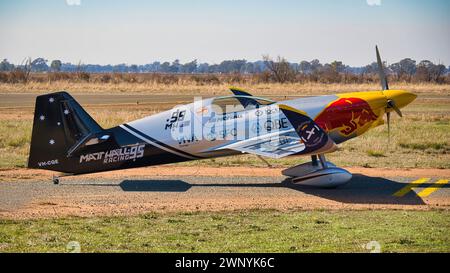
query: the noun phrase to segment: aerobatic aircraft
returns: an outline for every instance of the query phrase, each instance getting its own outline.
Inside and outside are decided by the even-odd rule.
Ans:
[[[282,101],[278,101],[252,96],[247,92],[237,88],[231,88],[233,95],[196,100],[189,104],[176,106],[173,109],[107,129],[102,128],[67,92],[59,92],[37,96],[36,102],[30,152],[28,164],[29,168],[45,169],[60,172],[64,175],[75,175],[219,157],[246,153],[269,158],[281,158],[291,156],[311,156],[311,161],[286,169],[281,173],[292,178],[292,183],[325,187],[335,187],[349,181],[352,176],[348,171],[337,167],[325,159],[325,154],[336,151],[338,144],[361,135],[370,129],[385,123],[382,116],[387,115],[388,130],[392,110],[402,117],[400,109],[413,101],[417,96],[404,90],[389,90],[388,84],[379,53],[376,47],[377,60],[382,91],[358,92],[300,98]],[[54,175],[53,180],[54,184],[59,184],[59,177]]]

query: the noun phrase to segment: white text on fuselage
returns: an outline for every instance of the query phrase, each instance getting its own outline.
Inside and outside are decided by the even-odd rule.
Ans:
[[[104,164],[124,161],[138,159],[136,158],[141,158],[144,156],[144,152],[145,144],[140,145],[135,145],[107,151],[103,151],[95,153],[92,153],[80,156],[80,163],[103,160],[102,161]]]

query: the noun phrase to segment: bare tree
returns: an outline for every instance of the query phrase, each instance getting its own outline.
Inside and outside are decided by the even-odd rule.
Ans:
[[[16,66],[10,74],[10,80],[12,83],[16,83],[21,82],[26,84],[29,81],[30,75],[32,68],[32,63],[31,58],[25,58],[20,65]]]
[[[416,61],[409,58],[407,58],[395,63],[390,65],[390,69],[397,75],[397,80],[406,79],[407,81],[411,81],[412,76],[416,73]]]
[[[263,60],[265,64],[265,65],[272,75],[276,82],[283,83],[293,81],[295,78],[295,72],[288,61],[285,58],[278,56],[276,61],[272,60],[269,55],[263,55]]]
[[[444,65],[440,64],[436,65],[432,62],[428,60],[423,60],[417,65],[417,69],[415,77],[417,81],[423,81],[440,83],[443,81],[442,77],[444,74],[446,69]]]
[[[90,77],[90,74],[86,72],[85,71],[84,65],[83,65],[80,60],[77,65],[76,70],[77,79],[80,81],[89,81]]]

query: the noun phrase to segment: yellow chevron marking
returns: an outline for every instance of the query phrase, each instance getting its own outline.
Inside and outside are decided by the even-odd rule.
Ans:
[[[401,197],[405,195],[409,192],[415,187],[426,182],[430,180],[430,178],[420,178],[420,179],[410,182],[409,184],[393,194],[393,196],[397,197]]]
[[[291,111],[308,117],[307,113],[301,110],[297,109],[294,108],[283,104],[279,104],[281,105],[278,105],[280,109]]]
[[[450,181],[448,180],[442,179],[437,181],[432,185],[418,193],[418,196],[422,197],[426,197],[430,195],[432,193],[436,191],[442,187]]]
[[[235,90],[244,92],[248,93],[249,92],[241,88],[233,86],[230,86],[229,89],[231,90]]]

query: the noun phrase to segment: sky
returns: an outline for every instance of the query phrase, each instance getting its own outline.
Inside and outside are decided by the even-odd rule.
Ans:
[[[145,0],[0,0],[0,59],[6,58],[17,65],[27,57],[43,57],[49,60],[59,59],[65,62],[100,64],[143,64],[155,61],[171,61],[178,59],[183,63],[196,59],[200,62],[218,63],[223,60],[242,59],[253,61],[262,59],[262,55],[282,56],[293,62],[316,59],[326,62],[337,60],[353,66],[361,66],[375,61],[375,44],[379,46],[383,59],[390,64],[404,58],[410,57],[419,61],[425,59],[450,65],[450,1],[446,0],[242,0]]]

